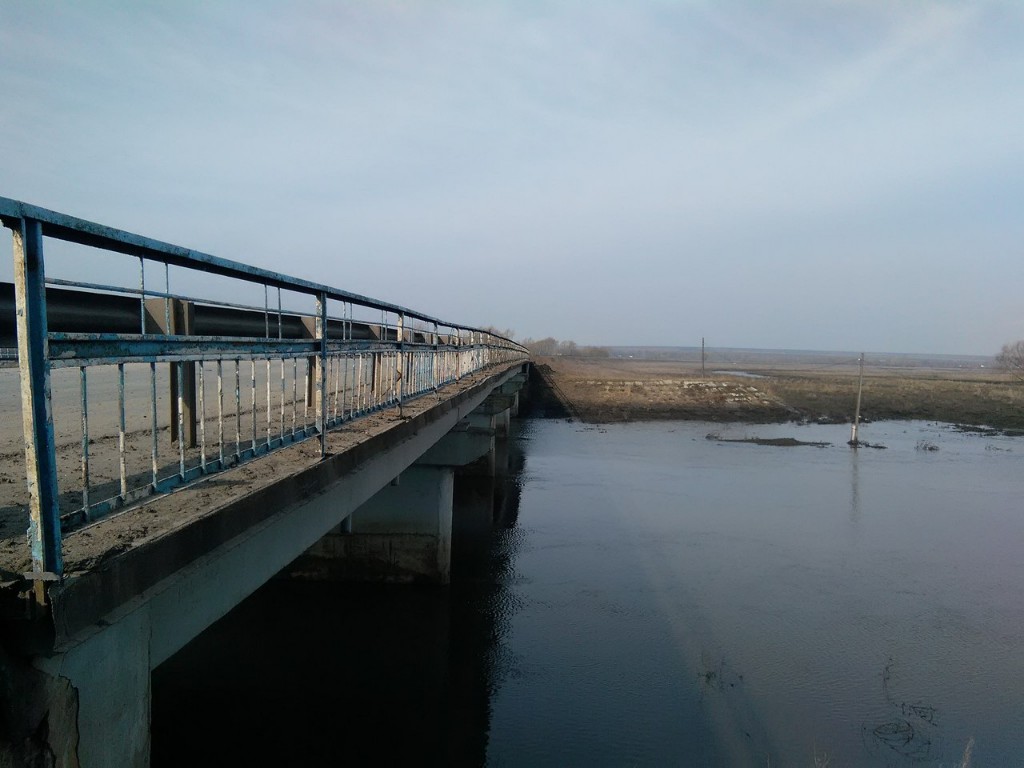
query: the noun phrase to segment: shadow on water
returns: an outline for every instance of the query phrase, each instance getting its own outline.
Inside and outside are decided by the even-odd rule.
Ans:
[[[514,429],[507,456],[498,453],[496,478],[475,476],[471,467],[456,476],[452,553],[452,584],[449,588],[317,583],[279,579],[271,581],[152,673],[152,762],[153,766],[267,764],[415,764],[484,765],[486,758],[492,695],[501,682],[501,638],[506,632],[511,606],[503,580],[515,557],[520,475],[524,461]]]
[[[596,428],[570,421],[532,420],[509,441],[508,472],[497,455],[495,482],[487,465],[466,467],[456,478],[451,588],[437,589],[271,582],[153,673],[153,765],[221,764],[668,765],[956,765],[969,750],[978,765],[1017,765],[1024,725],[1019,704],[1024,677],[1021,542],[1019,438],[964,435],[929,423],[875,424],[889,451],[851,451],[841,440],[843,425],[757,427],[768,439],[792,434],[833,447],[790,451],[706,440],[707,424],[634,424]],[[744,425],[714,425],[728,437],[743,437]],[[941,452],[917,449],[922,440],[941,445]]]

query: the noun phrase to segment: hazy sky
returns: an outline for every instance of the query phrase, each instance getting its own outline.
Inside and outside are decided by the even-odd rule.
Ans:
[[[293,274],[463,322],[513,328],[519,336],[572,338],[583,344],[648,344],[720,346],[987,354],[1024,335],[1024,9],[1020,0],[904,2],[895,0],[474,2],[49,2],[0,0],[0,194],[230,258]]]

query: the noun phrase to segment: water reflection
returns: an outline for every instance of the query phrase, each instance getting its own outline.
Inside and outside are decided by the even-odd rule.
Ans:
[[[266,585],[155,671],[152,680],[152,762],[153,766],[263,764],[409,764],[482,765],[486,762],[491,699],[506,670],[502,647],[513,605],[507,589],[519,539],[510,531],[517,521],[523,456],[516,440],[499,457],[498,480],[469,471],[456,476],[453,518],[452,587],[338,585],[277,580]]]
[[[801,765],[900,766],[957,764],[972,743],[974,764],[1011,765],[1024,750],[1024,716],[1018,704],[1024,680],[1024,565],[1011,542],[1024,541],[1024,520],[1015,512],[1022,485],[1011,445],[966,437],[930,424],[874,424],[871,437],[890,448],[851,453],[843,425],[736,425],[735,432],[831,443],[821,448],[708,443],[708,424],[626,425],[597,430],[571,425],[542,424],[533,432],[519,528],[526,545],[519,551],[512,593],[519,600],[508,640],[516,667],[493,697],[488,758],[494,765]],[[914,450],[923,434],[942,445],[939,453]]]
[[[855,531],[860,523],[861,516],[860,497],[859,458],[859,450],[855,449],[850,450],[851,457],[850,461],[851,465],[851,490],[850,513],[849,519]]]

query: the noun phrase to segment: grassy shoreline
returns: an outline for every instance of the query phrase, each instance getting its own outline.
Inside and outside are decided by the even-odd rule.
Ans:
[[[559,357],[536,358],[538,372],[573,416],[592,423],[664,420],[739,421],[760,423],[793,421],[850,422],[854,414],[858,375],[855,365],[842,369],[827,366],[775,367],[766,364],[744,366],[743,371],[701,374],[700,367],[691,363],[611,359],[605,360]],[[972,428],[991,428],[1011,434],[1024,434],[1024,388],[999,372],[946,369],[898,369],[869,367],[865,368],[861,414],[865,420],[906,419],[940,421]]]

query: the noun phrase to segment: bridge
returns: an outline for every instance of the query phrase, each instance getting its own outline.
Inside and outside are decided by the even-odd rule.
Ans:
[[[501,443],[516,412],[528,365],[527,350],[505,337],[339,289],[220,258],[1,197],[0,222],[13,233],[14,281],[0,285],[0,454],[0,692],[0,763],[143,766],[149,763],[150,672],[272,577],[446,584],[449,580],[453,525],[471,525],[490,510],[471,502],[452,507],[456,486],[487,488],[500,468]]]

